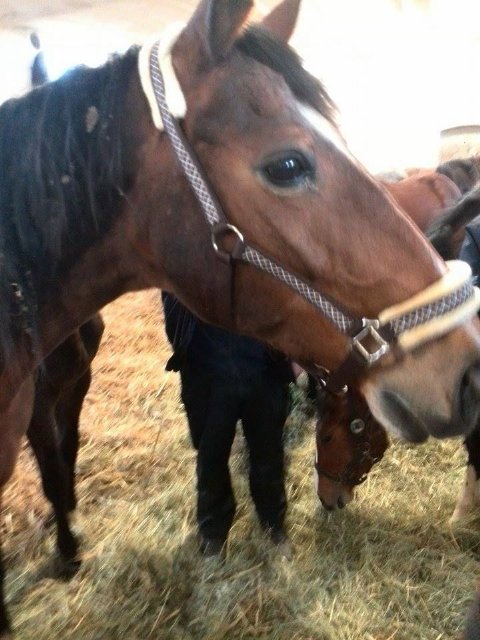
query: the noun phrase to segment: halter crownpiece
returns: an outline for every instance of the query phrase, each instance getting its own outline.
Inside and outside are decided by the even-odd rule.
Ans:
[[[275,261],[247,243],[241,230],[229,223],[210,187],[193,150],[187,141],[176,119],[186,116],[186,103],[172,64],[170,52],[183,26],[177,24],[170,28],[162,41],[142,47],[139,57],[139,72],[143,89],[150,106],[155,126],[166,133],[188,181],[212,230],[212,245],[218,256],[227,262],[240,261],[250,264],[280,280],[311,303],[342,333],[350,338],[350,352],[346,359],[330,377],[327,387],[331,391],[339,390],[363,369],[370,367],[389,352],[393,343],[403,351],[412,349],[435,337],[445,334],[476,313],[480,306],[480,292],[472,283],[470,266],[460,261],[447,262],[447,271],[438,281],[410,299],[383,310],[376,319],[352,317],[299,277],[286,270]],[[234,239],[233,249],[226,250],[222,241],[227,235]],[[173,106],[169,107],[170,98]]]
[[[173,68],[171,57],[171,49],[186,25],[180,22],[176,22],[169,25],[164,31],[160,38],[158,35],[152,38],[141,47],[138,60],[138,69],[142,87],[150,108],[153,121],[157,129],[163,130],[163,123],[151,78],[150,65],[150,56],[154,53],[164,81],[166,100],[172,115],[176,118],[183,118],[186,113],[186,104],[184,95]]]

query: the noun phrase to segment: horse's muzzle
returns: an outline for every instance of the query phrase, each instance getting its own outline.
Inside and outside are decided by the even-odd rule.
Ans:
[[[437,438],[443,438],[469,435],[480,421],[480,361],[477,361],[466,368],[461,378],[454,396],[452,415],[448,418],[428,412],[423,408],[415,408],[405,401],[401,394],[390,390],[385,390],[380,393],[382,412],[388,419],[389,424],[394,426],[393,430],[405,440],[416,443],[420,443],[424,441],[430,436]]]
[[[389,424],[394,426],[390,430],[396,435],[409,442],[416,443],[421,443],[427,440],[431,434],[427,426],[419,416],[411,408],[398,393],[391,391],[382,391],[380,395],[383,414],[388,417]]]

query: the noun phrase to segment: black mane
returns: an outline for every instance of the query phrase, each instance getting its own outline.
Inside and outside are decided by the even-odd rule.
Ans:
[[[21,98],[10,100],[0,106],[0,301],[0,362],[7,357],[15,338],[21,337],[26,330],[31,333],[35,349],[37,311],[45,302],[45,296],[96,238],[100,238],[111,227],[119,200],[128,187],[120,131],[129,81],[137,66],[138,48],[132,48],[125,55],[113,57],[107,64],[95,69],[79,67],[58,80],[38,88]],[[335,106],[320,82],[305,70],[298,55],[287,45],[280,42],[260,27],[250,27],[236,42],[237,50],[282,75],[296,97],[334,122]]]
[[[294,95],[302,102],[314,108],[335,125],[336,109],[335,104],[320,81],[312,75],[303,67],[301,58],[290,46],[280,41],[264,29],[258,26],[251,26],[244,32],[236,42],[237,49],[247,56],[270,68],[282,76]]]
[[[58,80],[39,88],[20,98],[10,100],[0,106],[0,297],[0,349],[8,351],[12,327],[21,315],[31,328],[35,328],[35,308],[42,303],[42,291],[56,282],[58,274],[69,268],[76,258],[88,245],[88,240],[105,232],[111,224],[115,206],[124,187],[121,140],[118,130],[128,84],[138,58],[138,49],[131,49],[126,55],[113,57],[107,64],[95,69],[79,67]]]

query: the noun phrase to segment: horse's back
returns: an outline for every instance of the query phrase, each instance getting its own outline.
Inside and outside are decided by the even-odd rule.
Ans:
[[[424,231],[442,211],[456,203],[461,197],[461,192],[451,179],[434,171],[424,171],[395,183],[384,184],[384,186],[402,208],[416,223]]]
[[[436,168],[437,172],[450,178],[457,186],[463,195],[473,189],[480,180],[480,157],[476,156],[468,158],[453,159],[443,163]]]

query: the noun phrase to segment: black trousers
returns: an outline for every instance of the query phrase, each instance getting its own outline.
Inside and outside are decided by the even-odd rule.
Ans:
[[[187,363],[181,370],[182,398],[186,411],[193,444],[197,451],[197,519],[201,537],[226,540],[233,521],[236,505],[232,489],[228,462],[238,420],[242,421],[243,430],[249,451],[249,478],[250,490],[261,524],[265,528],[282,528],[286,510],[286,497],[284,481],[283,428],[288,412],[289,395],[287,382],[266,372],[249,378],[208,372],[203,368]]]

